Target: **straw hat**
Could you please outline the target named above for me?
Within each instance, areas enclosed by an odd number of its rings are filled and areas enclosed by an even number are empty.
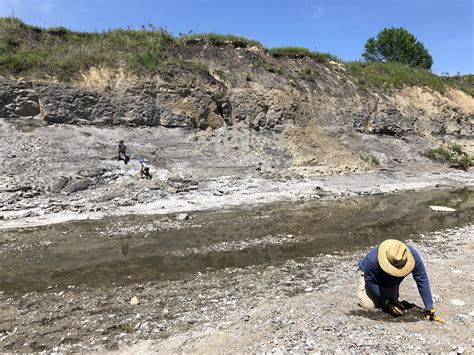
[[[378,248],[378,262],[383,271],[395,277],[404,277],[412,271],[415,265],[415,260],[409,248],[403,242],[393,239],[387,239],[380,244]]]

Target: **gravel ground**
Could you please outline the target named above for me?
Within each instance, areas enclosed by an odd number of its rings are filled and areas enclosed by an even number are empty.
[[[91,287],[86,285],[52,286],[41,292],[30,292],[23,295],[0,293],[1,309],[0,347],[4,351],[89,351],[114,350],[122,352],[161,351],[165,353],[186,352],[259,352],[263,351],[303,353],[317,351],[379,351],[426,352],[473,351],[472,322],[474,308],[473,279],[474,225],[462,227],[426,234],[414,246],[419,249],[426,263],[435,297],[437,312],[447,320],[446,324],[432,323],[422,320],[416,312],[396,320],[378,311],[365,311],[357,307],[355,296],[357,260],[367,251],[339,252],[312,257],[292,259],[277,265],[257,265],[241,268],[229,268],[204,271],[182,279],[112,287]],[[401,297],[421,304],[413,280],[406,280],[401,286]],[[450,302],[459,298],[466,306],[459,307]]]
[[[395,319],[378,310],[372,311],[358,308],[355,296],[356,286],[356,262],[363,254],[327,255],[321,258],[311,258],[291,262],[278,269],[268,268],[250,288],[245,287],[245,280],[251,276],[237,277],[237,285],[229,293],[230,301],[238,294],[236,302],[241,303],[237,309],[226,307],[221,320],[196,326],[183,334],[175,335],[163,340],[143,342],[120,350],[136,351],[156,350],[164,352],[196,352],[200,353],[223,352],[241,352],[304,353],[318,351],[353,352],[434,352],[471,353],[474,349],[473,331],[474,303],[473,283],[474,225],[424,235],[419,243],[412,243],[423,255],[431,280],[437,313],[446,319],[446,324],[426,322],[417,311],[412,311],[403,318]],[[401,298],[421,304],[414,281],[410,278],[404,281],[401,288]],[[456,300],[461,300],[464,306],[455,305]]]

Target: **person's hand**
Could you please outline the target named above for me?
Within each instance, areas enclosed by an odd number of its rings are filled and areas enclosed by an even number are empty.
[[[385,311],[395,317],[399,317],[404,315],[405,313],[405,309],[403,305],[404,304],[402,304],[396,300],[391,299],[387,299],[385,302]]]
[[[432,321],[445,322],[444,319],[443,319],[435,314],[435,310],[433,309],[426,309],[424,312],[424,318],[427,320]]]

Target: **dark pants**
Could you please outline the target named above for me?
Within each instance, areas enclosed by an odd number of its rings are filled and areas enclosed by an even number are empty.
[[[151,179],[152,177],[150,173],[149,172],[149,167],[145,167],[143,170],[143,175],[144,175],[146,179]]]
[[[126,164],[128,163],[130,159],[125,153],[126,152],[119,152],[118,160],[123,160],[125,163]]]

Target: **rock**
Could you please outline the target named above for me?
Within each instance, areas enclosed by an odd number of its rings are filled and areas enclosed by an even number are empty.
[[[455,322],[461,323],[468,322],[470,319],[471,318],[467,315],[465,314],[456,314],[454,318]]]
[[[176,127],[191,127],[195,126],[194,121],[192,117],[186,113],[182,112],[175,112],[167,108],[163,108],[160,113],[160,123],[162,126],[171,128]]]
[[[176,218],[179,221],[183,221],[189,219],[189,214],[187,213],[181,213],[177,215]]]
[[[460,274],[463,272],[460,270],[457,269],[450,271],[455,274]]]
[[[443,206],[429,206],[431,209],[432,210],[436,212],[452,212],[456,211],[455,209]]]
[[[49,189],[50,192],[57,193],[61,192],[66,186],[68,183],[69,179],[66,177],[59,177],[59,178],[51,183]]]
[[[16,192],[20,191],[24,192],[29,191],[33,189],[33,187],[28,185],[20,185],[22,186],[18,186],[10,188],[3,190],[5,192]]]
[[[458,306],[464,306],[465,304],[465,302],[460,299],[451,299],[451,301],[450,301],[453,305]]]
[[[138,305],[139,303],[139,301],[137,297],[135,296],[134,295],[130,301],[130,304],[133,305]]]
[[[399,137],[416,133],[416,119],[412,117],[407,117],[401,114],[399,110],[395,108],[386,108],[374,113],[375,115],[368,112],[362,112],[357,114],[354,118],[354,123],[353,125],[355,130],[366,133],[373,133],[379,135],[387,135]]]
[[[457,345],[453,347],[454,352],[457,354],[463,354],[465,352],[465,348],[463,346]]]
[[[33,101],[29,100],[25,100],[27,101],[23,101],[17,102],[17,106],[14,113],[20,116],[35,116],[40,114],[40,110],[39,107],[38,102]]]
[[[156,323],[156,328],[158,331],[162,331],[166,330],[166,326],[164,324],[158,323],[157,325]]]
[[[307,339],[305,342],[305,343],[307,350],[313,350],[315,346],[315,341],[312,339]]]
[[[64,188],[64,191],[68,193],[73,193],[79,191],[86,190],[92,184],[92,180],[88,178],[86,178],[77,181],[69,185]]]

